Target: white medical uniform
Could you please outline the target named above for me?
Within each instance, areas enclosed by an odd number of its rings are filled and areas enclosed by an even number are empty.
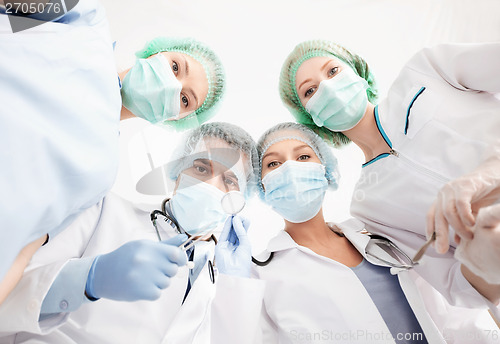
[[[94,0],[81,1],[70,11],[56,21],[43,24],[21,32],[12,33],[7,15],[0,13],[0,149],[0,253],[0,280],[23,246],[47,233],[52,237],[71,223],[80,212],[101,200],[113,184],[118,166],[118,143],[121,100],[118,77],[113,54],[113,47],[103,7]]]
[[[103,202],[87,210],[68,228],[36,253],[19,284],[0,307],[0,343],[66,343],[84,344],[89,343],[180,343],[253,343],[258,326],[265,283],[254,279],[234,277],[215,273],[215,285],[209,275],[208,261],[205,262],[183,305],[182,303],[188,283],[188,267],[182,267],[158,300],[151,301],[122,302],[105,299],[85,303],[76,311],[69,313],[61,313],[38,322],[42,302],[62,267],[71,259],[78,258],[91,262],[96,255],[113,251],[128,241],[144,239],[158,240],[149,215],[151,210],[142,210],[114,195],[107,195]],[[61,295],[61,312],[71,307],[71,299]],[[202,243],[209,250],[204,253],[213,262],[213,245]],[[80,287],[82,296],[85,283]],[[197,244],[195,252],[200,251]]]
[[[485,44],[446,44],[422,50],[409,61],[391,87],[387,98],[376,107],[374,114],[379,130],[396,155],[383,154],[364,165],[352,199],[351,214],[365,223],[368,231],[389,237],[398,243],[409,247],[408,255],[412,256],[425,241],[426,215],[442,186],[449,181],[471,172],[487,158],[492,144],[500,138],[500,100],[493,95],[500,92],[500,43]],[[449,281],[436,282],[436,276],[422,271],[422,275],[446,296],[453,304],[464,305],[450,289],[448,284],[461,275],[458,264],[453,268]],[[441,256],[431,247],[426,254],[435,257]],[[469,306],[476,307],[480,304],[470,299]],[[454,246],[453,231],[450,231],[450,243]]]
[[[267,266],[255,266],[254,272],[255,276],[266,281],[262,320],[262,343],[394,343],[391,333],[367,291],[352,269],[338,262],[320,255],[305,247],[299,245],[283,230],[270,241],[266,253],[258,257],[262,260],[268,257],[270,252],[274,252],[274,257]],[[399,270],[398,277],[402,289],[429,343],[495,343],[495,339],[490,335],[496,326],[486,310],[474,310],[450,306],[437,291],[428,284],[413,270]],[[336,226],[341,228],[346,237],[368,261],[372,260],[365,252],[369,239],[368,235],[360,233],[364,228],[362,222],[352,219]]]

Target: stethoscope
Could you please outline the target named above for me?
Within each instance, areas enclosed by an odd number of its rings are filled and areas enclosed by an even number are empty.
[[[183,230],[177,221],[170,213],[167,209],[167,205],[171,198],[167,198],[162,201],[161,210],[153,210],[150,214],[151,221],[156,231],[157,236],[160,242],[162,240],[159,228],[159,221],[163,221],[174,227],[175,231],[179,234],[186,234],[189,238],[178,247],[186,251],[192,247],[199,240],[206,238],[206,235],[201,235],[194,239],[192,235]],[[246,203],[243,194],[240,192],[235,190],[225,193],[221,200],[221,206],[226,213],[233,216],[240,212],[244,207]],[[209,258],[208,265],[209,275],[212,283],[215,283],[215,256],[212,262]],[[214,241],[215,245],[217,245],[217,238],[211,233],[208,241]],[[194,268],[194,263],[187,267],[191,269]]]
[[[193,246],[195,242],[199,240],[198,238],[192,241],[192,236],[186,232],[182,230],[176,219],[170,215],[166,208],[170,198],[167,198],[162,201],[161,210],[153,210],[150,214],[151,223],[152,222],[156,232],[159,241],[163,240],[162,239],[160,234],[159,225],[159,221],[163,221],[169,224],[179,234],[185,234],[188,236],[188,240],[187,240],[179,246],[185,251],[186,251]],[[208,263],[208,270],[210,279],[213,285],[215,282],[215,257],[213,263],[209,258]],[[215,245],[217,244],[217,239],[212,233],[208,241],[214,241]],[[190,269],[194,268],[194,264],[191,261],[192,264],[188,265]],[[200,238],[204,238],[206,236],[201,236]]]
[[[402,250],[390,240],[382,236],[368,233],[371,242],[381,247],[386,246],[390,248],[392,252],[394,252],[397,257],[393,257],[395,261],[399,261],[399,263],[392,262],[377,255],[376,255],[369,251],[365,252],[367,257],[369,257],[373,260],[378,261],[382,265],[399,270],[408,270],[413,268],[418,264],[418,260],[414,258],[412,259]],[[274,256],[274,250],[265,261],[259,261],[252,256],[252,262],[259,266],[266,266],[270,263]],[[346,236],[340,232],[335,231],[333,232],[340,236]]]

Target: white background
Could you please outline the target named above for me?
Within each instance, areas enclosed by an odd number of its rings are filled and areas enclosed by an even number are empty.
[[[295,45],[304,40],[321,38],[334,41],[363,57],[369,64],[377,80],[379,88],[379,99],[383,99],[389,87],[406,61],[421,48],[444,42],[480,42],[500,40],[500,0],[294,0],[280,1],[192,0],[158,1],[104,0],[113,37],[117,42],[115,52],[119,71],[129,67],[135,62],[134,52],[142,48],[146,41],[157,36],[193,37],[211,46],[221,58],[227,74],[227,90],[220,111],[213,121],[226,121],[242,126],[257,140],[266,129],[280,122],[291,121],[292,117],[280,102],[278,91],[278,81],[281,64]],[[121,166],[113,191],[128,199],[141,203],[159,202],[163,197],[144,196],[135,191],[135,183],[151,168],[145,151],[150,150],[155,167],[167,162],[181,135],[154,127],[139,119],[131,119],[121,123]],[[339,191],[327,193],[324,205],[325,218],[329,221],[340,221],[349,217],[349,205],[354,185],[358,177],[363,156],[360,150],[352,144],[335,152],[340,164],[341,179]],[[249,231],[254,253],[262,251],[271,237],[284,226],[280,217],[254,197],[242,213],[253,221]]]

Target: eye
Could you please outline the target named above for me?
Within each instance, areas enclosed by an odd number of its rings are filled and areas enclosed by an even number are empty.
[[[300,155],[297,159],[299,161],[303,161],[311,158],[310,157],[310,156],[306,154],[302,154],[304,155]]]
[[[178,64],[174,61],[172,61],[172,69],[175,74],[177,74],[177,73],[179,69]]]
[[[279,166],[280,163],[277,161],[273,161],[271,162],[266,166],[269,168],[273,168]]]
[[[230,187],[232,189],[239,188],[239,184],[238,184],[237,180],[236,180],[232,178],[225,178],[224,181],[224,183]]]
[[[339,68],[338,67],[334,67],[330,69],[329,68],[328,75],[330,77],[331,77],[335,75],[338,71]]]
[[[198,165],[193,167],[195,168],[195,170],[200,173],[206,173],[208,171],[205,167]]]
[[[189,100],[188,99],[185,95],[181,94],[181,100],[184,106],[185,107],[187,108],[189,104]]]
[[[307,89],[305,93],[305,97],[309,97],[310,96],[314,93],[316,89],[315,87],[310,87],[312,88]]]
[[[201,175],[206,174],[208,174],[209,170],[209,168],[203,163],[199,162],[195,162],[193,165],[193,167],[196,172],[197,173]]]

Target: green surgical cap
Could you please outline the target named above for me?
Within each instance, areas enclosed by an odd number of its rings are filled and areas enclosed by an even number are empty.
[[[152,55],[162,52],[179,52],[190,56],[202,64],[207,76],[209,87],[207,97],[201,106],[191,114],[181,119],[173,121],[164,121],[163,124],[174,128],[179,131],[198,127],[203,123],[207,121],[215,115],[216,109],[225,89],[225,74],[221,63],[218,57],[209,47],[202,43],[191,38],[183,38],[157,37],[146,44],[144,48],[136,53],[137,58],[147,58]]]
[[[286,140],[297,140],[305,143],[311,147],[321,162],[325,167],[325,173],[330,189],[335,190],[338,188],[338,183],[340,176],[338,168],[337,160],[333,154],[332,150],[325,141],[320,138],[314,131],[304,125],[290,122],[284,122],[276,125],[268,130],[262,135],[257,144],[258,164],[256,171],[260,194],[259,195],[262,199],[265,193],[262,183],[262,164],[263,158],[267,150],[274,144]]]
[[[369,102],[375,104],[377,96],[377,91],[374,77],[364,59],[357,55],[353,54],[343,47],[330,41],[320,40],[310,40],[298,44],[285,60],[280,74],[279,87],[280,96],[283,102],[298,122],[307,126],[314,130],[319,136],[330,144],[336,147],[342,146],[350,142],[349,138],[340,132],[333,132],[324,127],[319,127],[315,124],[310,115],[301,103],[295,87],[297,70],[303,62],[313,57],[327,57],[334,56],[350,66],[360,77],[365,79],[369,86],[366,91]]]

